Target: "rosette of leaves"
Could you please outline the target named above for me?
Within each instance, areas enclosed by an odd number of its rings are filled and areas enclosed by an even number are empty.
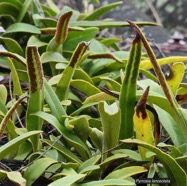
[[[5,19],[2,26],[5,30],[0,39],[4,49],[0,54],[3,67],[7,67],[12,77],[12,87],[0,86],[0,98],[1,134],[6,141],[0,148],[0,152],[3,168],[0,172],[1,181],[6,178],[19,185],[31,185],[40,178],[46,179],[48,185],[109,185],[135,185],[135,180],[139,175],[150,178],[167,176],[171,178],[173,185],[186,181],[185,172],[186,150],[185,146],[186,138],[186,127],[185,110],[180,107],[180,103],[186,100],[186,85],[181,83],[183,71],[176,73],[176,68],[183,68],[182,63],[172,66],[170,78],[166,81],[162,75],[159,66],[165,64],[184,61],[187,57],[170,57],[156,60],[137,24],[99,19],[102,14],[120,5],[121,2],[104,6],[90,12],[77,12],[66,6],[60,9],[50,0],[45,4],[41,4],[37,1],[23,0],[8,1],[0,1],[1,16]],[[120,38],[103,38],[97,36],[102,29],[120,26],[129,26],[129,23],[136,28],[138,33],[132,43],[131,50],[127,52],[121,51],[118,45]],[[160,148],[168,148],[170,152],[162,152],[153,142],[159,140],[159,130],[154,124],[155,118],[160,121],[161,127],[172,141],[171,145],[165,143],[158,144]],[[142,112],[146,114],[148,126],[143,128],[143,135],[149,132],[150,140],[145,140],[136,135],[145,119],[136,117],[143,116]],[[141,113],[137,112],[136,101],[146,98]],[[5,163],[7,159],[17,162],[21,162],[21,166],[11,170],[11,164]],[[148,51],[148,56],[142,55],[141,48],[142,42]],[[146,86],[150,86],[149,94],[142,96]],[[146,79],[138,81],[139,73],[143,73]],[[148,70],[154,67],[157,76],[152,75]],[[16,122],[23,116],[22,127]],[[164,168],[160,167],[155,160],[157,158]],[[11,99],[7,95],[7,89],[10,89]],[[23,87],[23,80],[27,85],[27,91]],[[142,22],[138,25],[155,24]],[[133,117],[138,121],[138,125],[134,124]],[[170,170],[170,164],[174,165],[174,170]],[[138,139],[126,139],[133,136]],[[138,148],[132,144],[140,145]],[[141,147],[146,150],[142,152]],[[154,128],[155,132],[150,130]]]

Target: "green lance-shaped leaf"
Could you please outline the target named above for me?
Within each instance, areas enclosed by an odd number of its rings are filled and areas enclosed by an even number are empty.
[[[129,166],[131,167],[127,167],[117,170],[116,170],[111,173],[106,177],[105,176],[105,180],[110,179],[124,179],[134,175],[142,173],[147,172],[147,169],[145,167],[141,166]]]
[[[65,120],[64,118],[66,117],[61,117],[66,115],[66,113],[60,101],[55,93],[53,89],[48,83],[46,79],[44,79],[44,90],[45,100],[50,108],[52,115],[56,117],[59,122],[64,126],[64,120]]]
[[[19,12],[19,14],[17,18],[16,22],[21,22],[26,14],[32,2],[32,0],[25,0],[21,9]]]
[[[113,185],[118,186],[135,186],[135,183],[134,182],[122,179],[109,179],[107,180],[91,181],[90,181],[87,183],[81,184],[81,186],[115,186]]]
[[[127,23],[123,21],[104,21],[106,20],[102,21],[103,20],[95,21],[83,21],[77,20],[79,21],[71,21],[70,25],[73,27],[90,27],[105,28],[109,28],[129,26],[128,23]],[[146,25],[157,26],[160,24],[153,22],[136,22],[137,24],[141,26],[142,25]]]
[[[50,140],[46,140],[48,139],[44,140],[44,138],[42,141],[48,145],[52,146],[52,147],[61,153],[65,159],[69,162],[77,163],[78,165],[81,164],[82,164],[82,161],[74,154],[76,153],[74,153],[65,147],[64,148],[63,144],[59,143],[53,144],[54,143]]]
[[[62,45],[67,38],[68,34],[68,27],[70,19],[73,13],[74,12],[70,11],[68,12],[67,12],[61,15],[61,16],[58,21],[57,26],[57,27],[54,38],[52,38],[52,39],[49,43],[47,47],[47,51],[55,51],[61,53],[62,51]]]
[[[59,7],[55,4],[56,3],[51,0],[47,0],[46,2],[47,2],[51,11],[55,13],[55,15],[60,13]]]
[[[76,51],[74,51],[69,63],[63,72],[61,78],[58,83],[57,85],[56,92],[57,95],[60,100],[64,100],[67,99],[70,83],[75,71],[77,66],[81,60],[83,56],[89,45],[89,43],[87,42],[82,42],[80,43],[79,43],[75,50]]]
[[[6,1],[1,1],[0,6],[0,13],[1,17],[3,16],[7,16],[11,19],[9,20],[13,20],[14,21],[17,16],[19,12],[19,10],[21,7],[22,6],[20,2],[14,1],[9,0],[8,2]]]
[[[96,27],[88,27],[81,31],[72,31],[68,33],[68,37],[66,41],[63,46],[65,50],[70,51],[74,51],[77,45],[82,41],[91,41],[91,43],[95,42],[95,40],[93,38],[99,33],[99,29]],[[69,44],[70,42],[71,44],[71,45]],[[97,47],[96,45],[95,47]]]
[[[30,131],[32,132],[28,132],[21,135],[10,141],[4,145],[0,147],[0,160],[1,160],[17,148],[17,150],[20,144],[21,144],[31,137],[40,133],[42,132],[40,131]]]
[[[109,105],[105,102],[100,102],[99,105],[99,111],[101,118],[102,125],[103,127],[104,141],[104,145],[103,150],[106,151],[114,147],[118,144],[120,128],[120,111],[118,106],[116,102],[111,105]]]
[[[20,82],[16,68],[13,62],[10,58],[6,57],[8,58],[6,58],[9,66],[11,70],[11,74],[13,83],[13,93],[14,95],[18,95],[21,96],[23,94],[22,91]]]
[[[100,90],[92,84],[87,81],[78,79],[73,80],[71,81],[71,85],[75,88],[76,88],[87,95],[88,96],[94,95],[100,92]]]
[[[84,20],[97,20],[99,17],[108,12],[112,9],[113,9],[122,4],[122,1],[121,1],[119,2],[118,2],[111,4],[108,5],[108,4],[99,8],[96,10],[91,14],[85,17]]]
[[[11,24],[7,29],[5,33],[4,31],[4,35],[9,34],[21,32],[33,34],[41,34],[40,30],[37,27],[30,24],[24,23],[13,23],[15,24]]]
[[[96,168],[100,168],[98,167],[100,166],[96,165],[101,158],[101,155],[97,155],[95,156],[94,156],[87,160],[83,163],[82,163],[78,169],[76,171],[80,174],[86,173],[87,172]]]
[[[171,186],[177,186],[186,185],[187,183],[187,177],[185,172],[176,161],[175,159],[168,154],[164,152],[152,145],[142,141],[135,139],[125,139],[127,140],[122,140],[123,144],[124,143],[136,144],[148,149],[156,154],[156,156],[162,164],[163,164],[168,176],[169,179],[170,177],[171,182]]]
[[[87,174],[71,174],[64,177],[59,179],[58,179],[47,186],[56,186],[63,185],[70,186],[75,184],[73,183],[77,183],[76,182],[83,179],[86,175]]]
[[[3,84],[0,84],[0,101],[5,105],[6,104],[8,92],[6,88]],[[1,110],[1,109],[0,108],[0,110]]]
[[[133,136],[133,120],[134,110],[136,99],[136,89],[139,67],[141,56],[142,49],[141,44],[141,39],[139,35],[140,34],[137,34],[133,42],[131,47],[130,54],[125,71],[125,74],[120,93],[119,102],[120,107],[121,111],[121,124],[120,135],[120,139],[123,139],[128,138]]]
[[[5,45],[6,49],[10,52],[15,53],[22,56],[24,55],[23,49],[22,48],[17,41],[11,38],[7,37],[0,37],[0,42],[4,44],[2,45]]]
[[[41,119],[36,116],[32,115],[34,113],[42,110],[44,97],[43,94],[43,71],[41,63],[39,54],[37,48],[34,46],[28,46],[26,50],[27,62],[27,67],[29,78],[29,96],[28,107],[26,115],[26,119],[27,129],[29,131],[37,130],[41,130],[42,124],[43,123]],[[39,135],[36,137],[32,138],[32,142],[33,144],[34,150],[37,150],[38,149],[39,141]]]
[[[48,167],[56,163],[59,163],[55,160],[50,158],[42,158],[40,159],[39,159],[32,164],[32,165],[27,168],[24,174],[24,177],[27,181],[27,186],[31,186],[35,180],[41,176]]]
[[[25,97],[21,97],[23,98],[18,99],[9,110],[6,114],[2,121],[1,120],[0,129],[0,140],[6,127],[9,121],[9,120],[16,109]]]
[[[102,162],[99,164],[101,167],[101,168],[105,167],[111,163],[117,160],[127,158],[127,157],[130,158],[127,154],[120,152],[115,153],[117,154],[112,155],[111,156],[107,158]],[[113,154],[114,151],[112,151],[112,154]]]

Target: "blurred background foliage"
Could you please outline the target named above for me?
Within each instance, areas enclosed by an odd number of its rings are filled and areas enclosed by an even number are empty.
[[[134,8],[136,8],[144,13],[154,20],[155,18],[152,11],[151,10],[149,4],[151,3],[157,12],[164,27],[168,29],[172,29],[178,27],[184,27],[184,29],[187,25],[187,10],[186,12],[187,6],[187,1],[185,0],[142,0],[130,0],[132,1],[126,0],[121,0],[124,2],[124,6],[120,6],[119,8],[124,9],[124,11],[128,10],[130,4],[132,3],[134,6]],[[91,0],[60,0],[62,1],[54,0],[60,5],[58,6],[70,5],[74,8],[83,11],[83,3],[87,2],[91,2]],[[96,4],[96,6],[102,6],[102,4],[106,4],[115,2],[112,0],[100,0],[100,4]],[[122,19],[119,15],[118,20]],[[124,14],[126,14],[125,11]]]

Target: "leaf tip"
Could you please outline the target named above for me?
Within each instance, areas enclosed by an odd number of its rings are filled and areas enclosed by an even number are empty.
[[[133,45],[134,44],[140,41],[141,40],[141,36],[138,29],[137,28],[136,24],[131,21],[131,20],[126,19],[126,20],[130,25],[131,26],[132,26],[136,33],[136,35],[133,41]]]
[[[141,112],[142,113],[142,117],[144,120],[147,116],[146,109],[146,103],[149,91],[149,88],[151,87],[148,86],[141,97],[137,104],[136,109],[136,113],[139,118],[139,113]]]

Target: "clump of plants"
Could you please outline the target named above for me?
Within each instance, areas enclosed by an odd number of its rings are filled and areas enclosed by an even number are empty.
[[[38,184],[51,186],[68,185],[94,186],[98,185],[136,185],[139,178],[169,178],[171,185],[186,185],[187,121],[186,110],[180,106],[186,100],[187,90],[187,85],[182,83],[185,67],[183,61],[187,60],[187,57],[176,56],[157,59],[148,42],[138,25],[156,25],[152,23],[140,22],[135,23],[129,20],[122,22],[107,20],[98,20],[105,13],[122,4],[119,2],[104,6],[96,10],[89,9],[89,4],[85,4],[85,12],[81,13],[65,6],[60,10],[52,1],[47,0],[46,4],[42,4],[38,1],[24,0],[15,0],[13,1],[0,1],[1,27],[3,31],[0,38],[2,46],[0,53],[0,66],[7,73],[1,75],[4,82],[8,78],[8,82],[0,85],[0,137],[1,141],[0,152],[0,180],[2,184],[14,183],[21,186]],[[101,38],[97,35],[103,28],[130,26],[134,28],[136,35],[132,42],[130,51],[121,51],[118,45],[120,38]],[[171,64],[169,77],[167,80],[161,70],[161,65]],[[146,54],[142,53],[142,47],[146,49]],[[148,70],[154,69],[154,75]],[[144,78],[139,78],[140,73]]]

